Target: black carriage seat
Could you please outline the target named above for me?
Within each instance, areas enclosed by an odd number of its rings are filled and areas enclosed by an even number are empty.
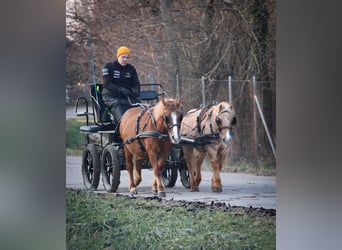
[[[87,124],[87,125],[79,127],[81,132],[90,133],[94,133],[103,131],[107,131],[109,132],[114,130],[116,126],[109,113],[108,107],[107,107],[102,98],[102,88],[103,88],[102,84],[98,84],[94,85],[91,85],[90,90],[90,98],[91,98],[94,120],[94,124],[92,125]]]
[[[140,88],[141,88],[139,97],[143,104],[153,105],[156,104],[159,100],[160,97],[164,97],[165,92],[163,86],[157,83],[148,83],[146,84],[140,84]]]
[[[158,100],[158,93],[156,91],[152,90],[149,90],[145,91],[141,91],[140,94],[140,99],[145,101],[154,100]]]
[[[101,84],[95,84],[97,85],[92,85],[90,91],[90,96],[92,100],[93,107],[95,108],[95,116],[96,122],[100,123],[100,125],[103,125],[107,123],[112,123],[113,121],[110,116],[108,108],[104,102],[102,98],[102,93],[103,85]]]

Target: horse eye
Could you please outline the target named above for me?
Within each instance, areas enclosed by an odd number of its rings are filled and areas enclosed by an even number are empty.
[[[169,118],[166,116],[164,116],[164,120],[167,124],[169,122]]]
[[[232,121],[232,125],[236,125],[237,121],[236,117],[233,117]]]
[[[220,124],[221,123],[221,119],[218,117],[217,116],[215,120],[217,124]]]

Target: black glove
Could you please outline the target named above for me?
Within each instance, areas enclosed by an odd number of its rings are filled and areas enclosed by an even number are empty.
[[[139,91],[137,91],[137,90],[133,88],[132,91],[132,95],[135,97],[139,97],[140,95],[139,96]]]
[[[124,95],[126,96],[130,96],[131,95],[131,91],[125,88],[121,87],[119,87],[119,92]]]

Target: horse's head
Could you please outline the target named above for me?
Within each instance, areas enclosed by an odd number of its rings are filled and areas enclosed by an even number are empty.
[[[213,118],[215,119],[215,123],[221,140],[226,143],[229,143],[234,133],[233,129],[237,122],[234,109],[233,109],[232,105],[226,102],[222,102],[213,108]]]
[[[182,118],[182,114],[180,110],[180,108],[182,101],[181,99],[175,100],[177,99],[168,98],[170,99],[164,99],[163,98],[162,103],[164,107],[163,120],[164,124],[166,127],[172,144],[178,144],[180,139],[179,132]]]

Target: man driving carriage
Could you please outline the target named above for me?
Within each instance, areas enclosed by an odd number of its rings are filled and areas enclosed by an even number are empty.
[[[123,46],[118,48],[116,56],[118,58],[113,62],[107,63],[102,70],[103,82],[104,87],[102,91],[103,102],[107,105],[110,112],[113,116],[116,123],[118,124],[120,121],[122,116],[128,109],[132,107],[132,103],[140,102],[138,98],[140,94],[140,85],[136,69],[132,64],[128,63],[131,55],[131,51],[127,46]]]

